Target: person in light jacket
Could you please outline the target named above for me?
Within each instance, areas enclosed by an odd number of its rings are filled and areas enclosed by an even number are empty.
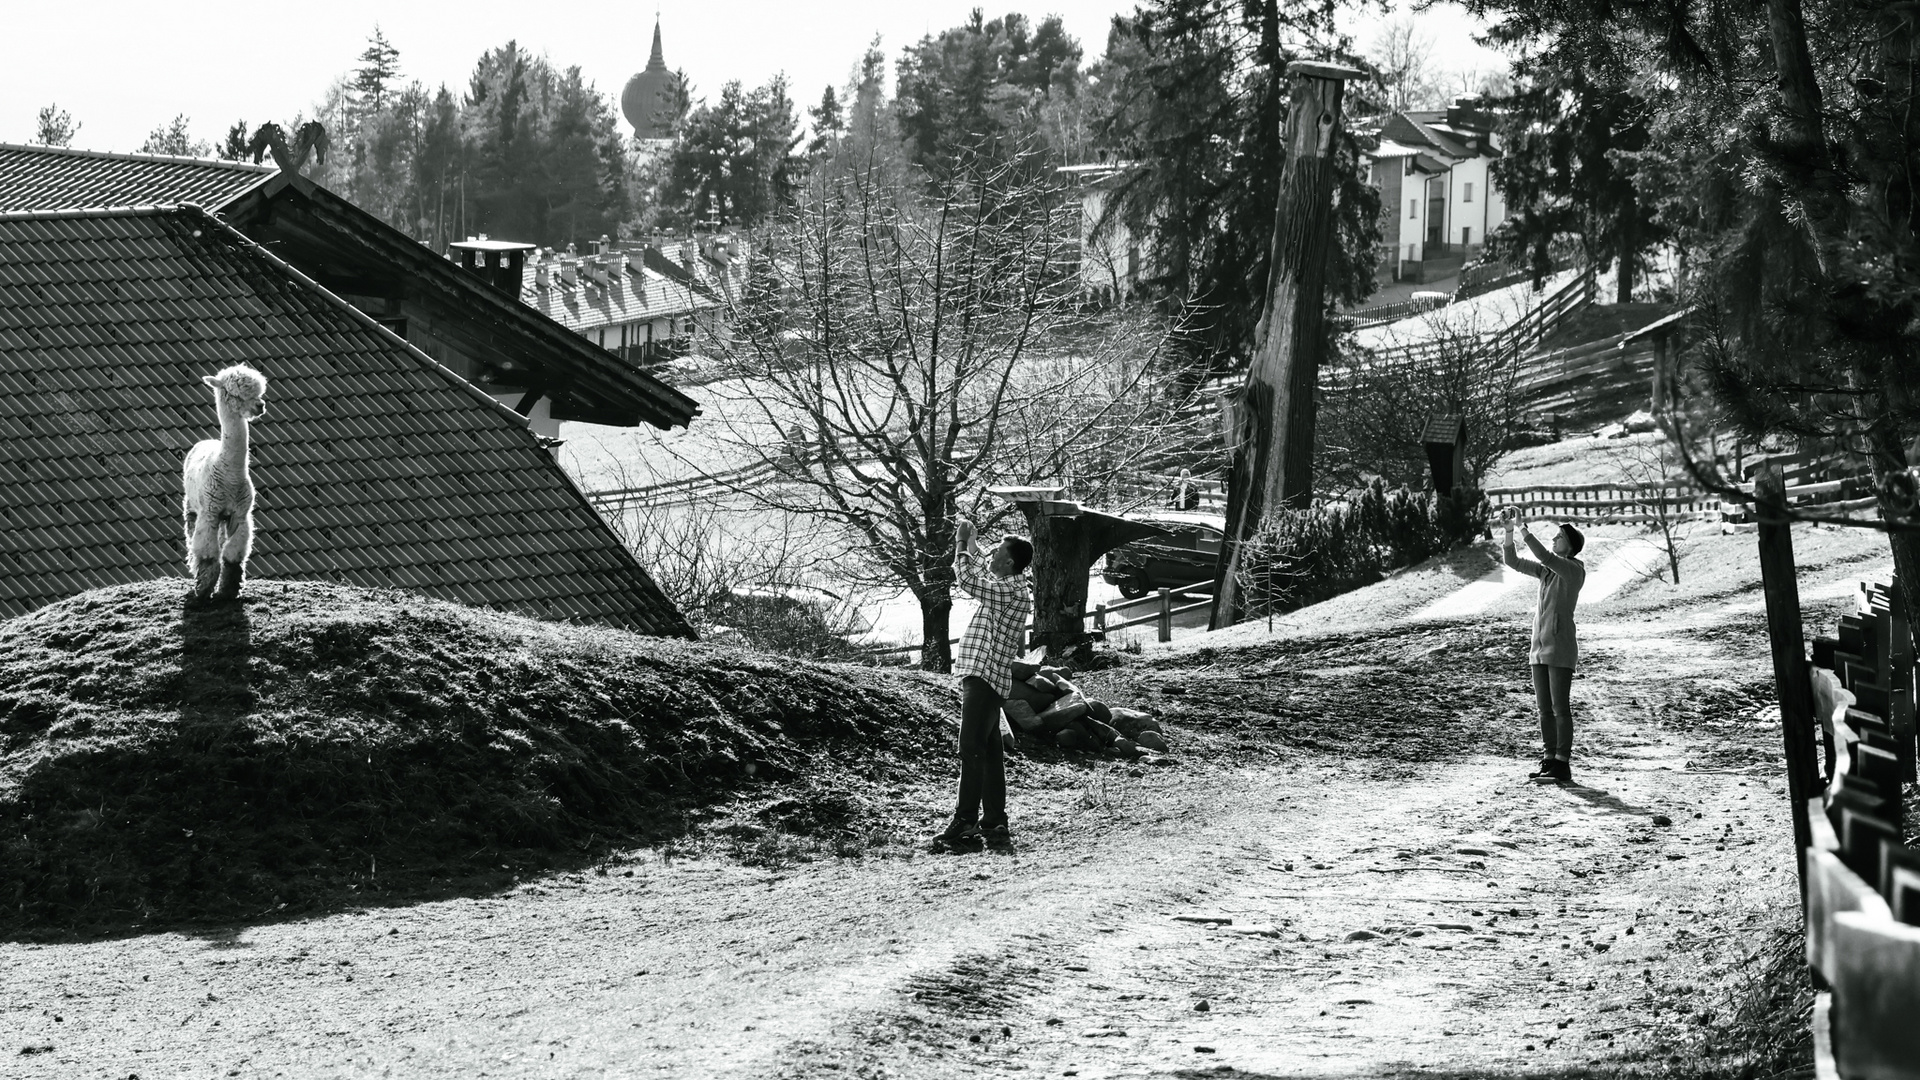
[[[1508,507],[1501,516],[1504,529],[1503,560],[1508,567],[1540,580],[1529,658],[1546,754],[1530,779],[1571,783],[1570,759],[1573,731],[1569,692],[1578,656],[1574,614],[1587,571],[1578,557],[1584,546],[1584,537],[1572,523],[1561,523],[1549,550],[1519,520],[1514,508]],[[1514,535],[1515,524],[1521,524],[1521,534],[1535,561],[1523,558],[1515,550]]]

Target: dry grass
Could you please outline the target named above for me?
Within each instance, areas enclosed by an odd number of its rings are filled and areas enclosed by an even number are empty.
[[[244,604],[183,612],[175,581],[100,589],[0,625],[0,928],[0,933],[129,927],[262,916],[458,890],[507,874],[588,860],[612,847],[679,835],[716,805],[766,792],[766,823],[789,835],[845,838],[871,824],[859,787],[911,779],[945,762],[952,698],[942,683],[917,673],[808,663],[740,650],[530,620],[394,593],[315,583],[252,582]],[[839,763],[858,757],[857,777]]]

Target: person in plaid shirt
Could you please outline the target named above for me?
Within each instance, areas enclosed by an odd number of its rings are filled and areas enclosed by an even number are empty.
[[[1031,590],[1025,571],[1032,559],[1032,543],[1021,537],[1006,537],[987,560],[981,559],[972,522],[963,519],[958,523],[955,562],[956,579],[963,590],[979,601],[979,607],[961,637],[953,669],[962,695],[959,745],[961,762],[957,806],[951,822],[935,839],[935,849],[953,851],[974,850],[984,843],[1001,849],[1011,846],[1006,811],[1006,789],[999,720],[1003,701],[1011,693],[1013,664],[1021,652],[1026,620],[1031,608]]]

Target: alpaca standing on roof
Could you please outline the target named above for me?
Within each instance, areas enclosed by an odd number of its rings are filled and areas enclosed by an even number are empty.
[[[183,506],[188,572],[195,582],[189,601],[234,599],[239,591],[252,541],[252,514],[255,492],[249,473],[249,422],[265,413],[266,377],[243,363],[202,379],[214,392],[221,436],[195,444],[186,455],[183,471]]]

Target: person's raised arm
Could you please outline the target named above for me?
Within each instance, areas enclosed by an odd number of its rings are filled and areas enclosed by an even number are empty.
[[[1560,556],[1551,550],[1529,531],[1525,531],[1525,539],[1529,550],[1546,568],[1563,577],[1579,576],[1584,578],[1585,566],[1573,558]]]
[[[1518,515],[1514,507],[1507,507],[1502,510],[1501,521],[1504,532],[1502,551],[1503,563],[1511,569],[1539,578],[1544,572],[1541,564],[1525,559],[1517,554],[1514,539],[1514,530]],[[1530,532],[1522,525],[1521,530],[1529,542],[1529,546],[1533,547],[1536,543]]]

